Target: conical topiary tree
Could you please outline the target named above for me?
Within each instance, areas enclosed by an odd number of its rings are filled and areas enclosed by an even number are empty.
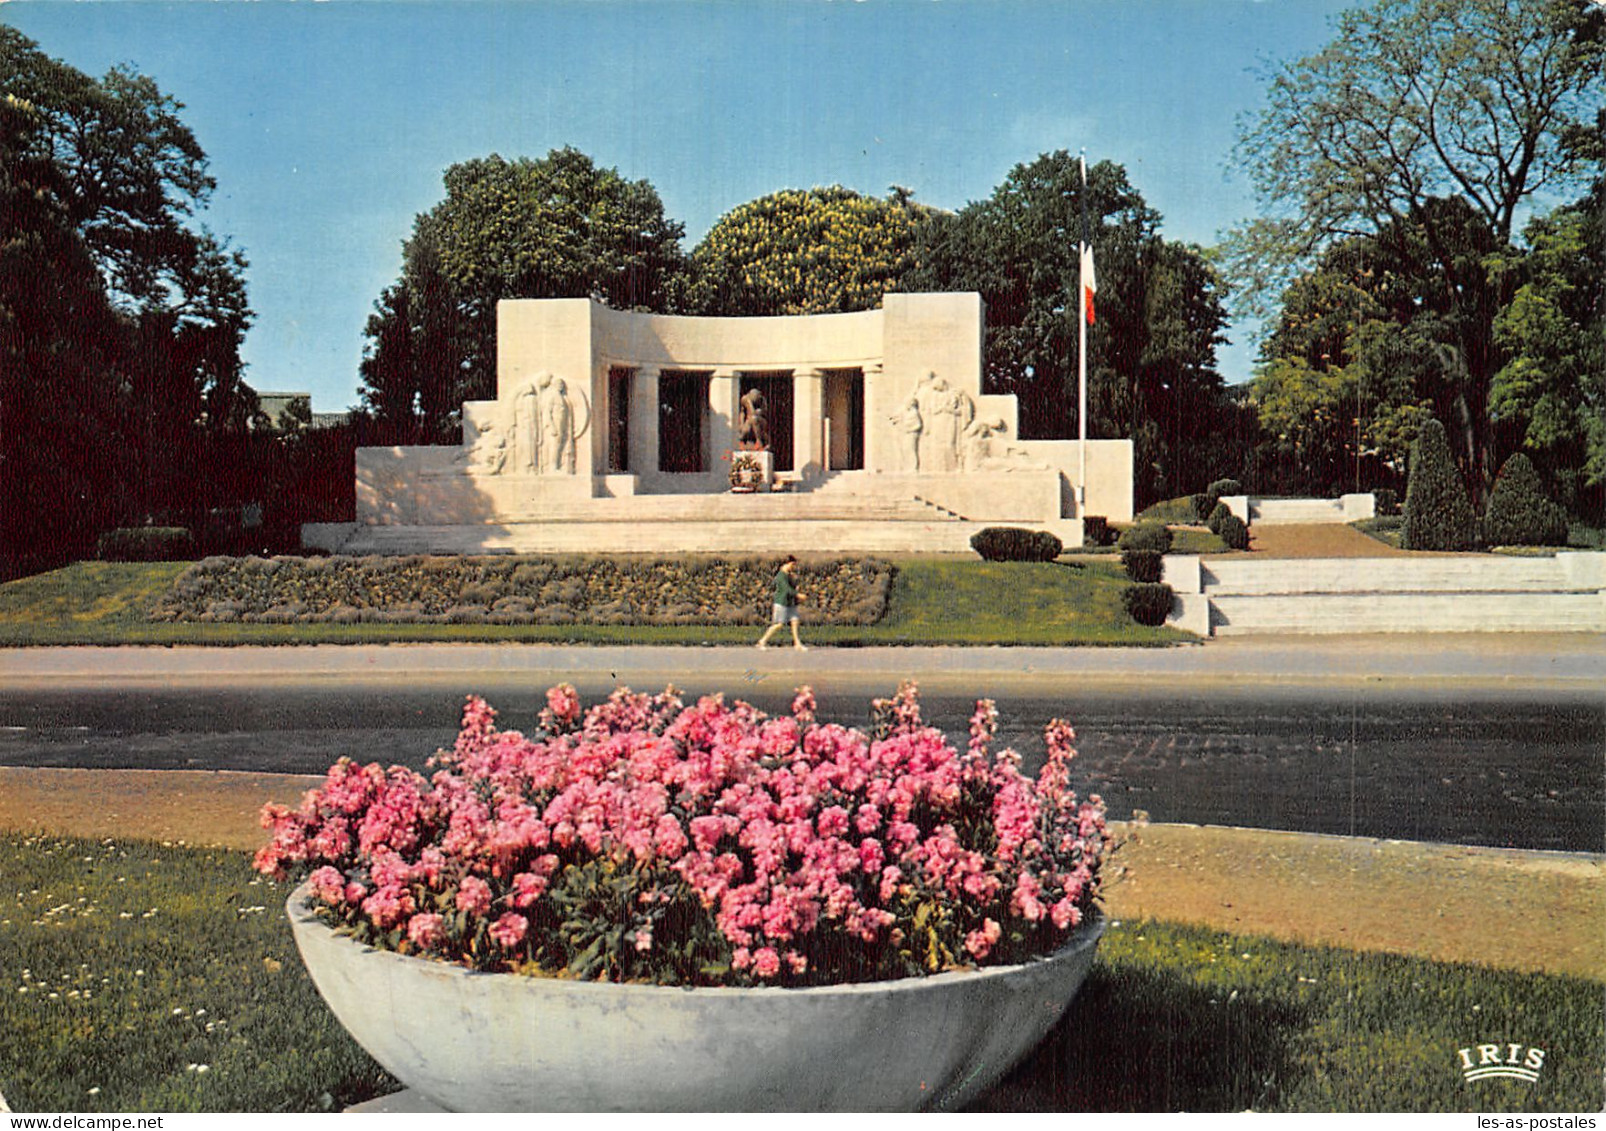
[[[1413,550],[1462,550],[1472,548],[1477,541],[1477,518],[1452,458],[1442,423],[1431,418],[1423,425],[1411,450],[1409,476],[1406,494],[1401,546]]]
[[[1537,472],[1526,455],[1519,451],[1508,459],[1497,476],[1488,501],[1485,520],[1485,539],[1491,545],[1565,545],[1568,530],[1565,513],[1545,492]]]

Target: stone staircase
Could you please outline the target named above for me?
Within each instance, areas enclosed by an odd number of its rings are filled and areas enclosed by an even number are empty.
[[[863,480],[834,475],[816,484],[792,484],[790,490],[748,494],[649,494],[553,501],[528,521],[452,526],[333,524],[304,530],[306,544],[345,554],[609,552],[675,553],[693,549],[717,552],[891,552],[910,551],[969,552],[969,537],[984,524],[965,521],[956,513],[916,497],[892,478],[867,491]]]
[[[1201,559],[1194,565],[1167,557],[1167,579],[1180,594],[1173,622],[1208,635],[1336,633],[1516,631],[1606,631],[1606,554],[1563,552],[1549,558],[1473,554],[1412,557],[1319,559]],[[1197,570],[1197,588],[1190,581]]]

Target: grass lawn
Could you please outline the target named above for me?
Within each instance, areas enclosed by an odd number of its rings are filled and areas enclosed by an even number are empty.
[[[151,622],[145,612],[186,567],[186,563],[84,563],[0,585],[0,646],[155,644],[227,645],[244,644],[380,643],[418,641],[703,645],[752,643],[761,629],[743,626],[702,626],[375,624],[216,624]],[[1166,645],[1195,639],[1173,628],[1138,626],[1122,609],[1121,592],[1129,582],[1116,560],[1043,563],[990,563],[964,558],[911,558],[899,561],[888,613],[874,626],[805,626],[809,642],[838,647],[913,644],[1026,645]]]
[[[1074,1110],[1307,1111],[1598,1111],[1602,1108],[1603,985],[1596,982],[1289,944],[1157,922],[1112,924],[1087,985],[1047,1043],[983,1102],[994,1107],[1043,1106]],[[323,1006],[300,963],[282,909],[287,890],[254,877],[244,854],[163,844],[0,834],[0,1033],[0,1090],[18,1111],[326,1111],[386,1093],[397,1086],[348,1037]],[[1539,1082],[1462,1081],[1456,1049],[1481,1043],[1513,1041],[1547,1050]]]

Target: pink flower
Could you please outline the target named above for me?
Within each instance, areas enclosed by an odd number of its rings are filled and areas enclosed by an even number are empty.
[[[412,916],[407,926],[407,937],[417,947],[422,950],[434,950],[441,946],[445,940],[443,925],[444,921],[442,915],[430,913],[419,913]]]
[[[982,928],[969,932],[966,937],[965,948],[977,960],[985,959],[1001,936],[1001,926],[993,919],[985,918]]]
[[[528,927],[528,921],[521,915],[511,911],[505,913],[496,920],[489,929],[490,938],[501,947],[508,950],[514,949],[525,937]]]
[[[547,693],[547,709],[551,712],[554,719],[561,723],[572,724],[579,718],[581,708],[579,698],[575,688],[568,684],[561,684],[549,689]]]
[[[345,895],[346,878],[336,869],[326,865],[313,872],[309,878],[315,894],[322,902],[332,905],[339,904]]]
[[[848,831],[850,823],[849,814],[844,808],[838,805],[833,805],[820,812],[816,823],[821,836],[840,836]]]
[[[397,925],[415,911],[414,902],[409,892],[400,886],[392,884],[381,887],[362,901],[361,909],[380,929],[387,930]]]
[[[1080,923],[1082,916],[1081,912],[1072,898],[1066,897],[1054,903],[1050,910],[1050,917],[1056,928],[1062,930],[1076,926]]]
[[[764,947],[759,949],[753,957],[754,972],[761,978],[771,978],[780,972],[781,964],[780,957],[772,947]]]
[[[475,876],[469,876],[462,879],[455,901],[455,907],[472,915],[486,915],[490,911],[492,899],[491,889],[485,881]]]
[[[651,927],[636,930],[634,937],[634,947],[639,952],[646,952],[651,949],[653,942],[653,935]]]

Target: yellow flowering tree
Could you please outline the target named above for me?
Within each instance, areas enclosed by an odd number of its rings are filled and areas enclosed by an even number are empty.
[[[682,304],[689,313],[712,315],[785,315],[855,311],[875,308],[912,266],[916,235],[932,211],[912,201],[907,190],[896,189],[886,198],[870,197],[840,186],[802,190],[783,190],[740,205],[719,219],[692,254],[691,279]]]

